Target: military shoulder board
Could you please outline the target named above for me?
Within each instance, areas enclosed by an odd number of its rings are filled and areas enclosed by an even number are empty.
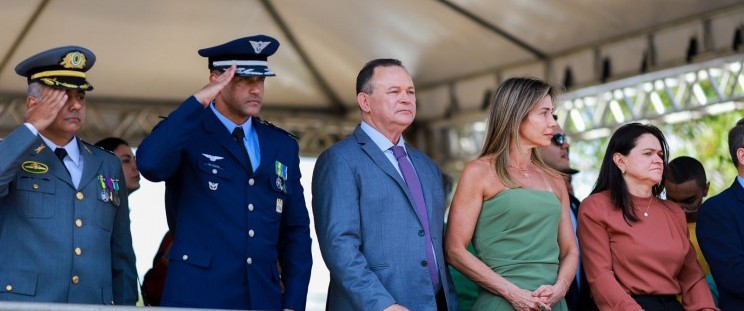
[[[296,135],[267,121],[257,117],[255,117],[257,120],[258,121],[264,125],[269,126],[267,127],[273,128],[279,131],[284,133],[294,139],[297,140],[300,138]]]

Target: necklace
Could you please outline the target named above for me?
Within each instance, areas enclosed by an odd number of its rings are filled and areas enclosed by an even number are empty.
[[[529,177],[529,175],[527,171],[528,169],[526,165],[524,168],[520,168],[519,166],[512,165],[510,164],[509,166],[518,169],[516,170],[526,177]]]
[[[649,202],[648,204],[645,212],[643,212],[643,216],[646,217],[650,216],[649,215],[648,212],[650,208],[651,203],[653,199],[653,195],[650,199],[649,197]]]

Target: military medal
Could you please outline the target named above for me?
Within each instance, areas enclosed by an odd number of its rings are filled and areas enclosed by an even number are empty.
[[[118,179],[112,179],[113,186],[114,188],[114,192],[112,195],[112,202],[114,206],[118,207],[120,204],[119,186]]]
[[[107,203],[109,202],[109,199],[110,195],[108,190],[107,189],[105,181],[104,183],[104,179],[103,175],[99,175],[99,180],[101,187],[101,191],[99,196],[101,200]]]
[[[287,192],[286,182],[287,180],[287,166],[285,165],[279,161],[275,161],[275,170],[277,177],[276,182],[277,188],[286,194]]]
[[[106,184],[110,190],[108,192],[110,202],[111,201],[113,201],[114,194],[113,193],[114,190],[111,177],[107,177],[105,178]]]

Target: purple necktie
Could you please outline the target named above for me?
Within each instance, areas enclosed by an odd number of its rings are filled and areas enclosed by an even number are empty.
[[[411,163],[406,156],[406,152],[402,146],[394,146],[390,148],[398,161],[399,167],[409,190],[414,200],[415,206],[424,230],[425,244],[427,261],[427,265],[434,289],[437,290],[439,286],[438,270],[436,266],[434,251],[432,243],[426,206],[421,184],[417,176]]]

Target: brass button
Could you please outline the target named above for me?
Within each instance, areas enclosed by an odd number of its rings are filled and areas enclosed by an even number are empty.
[[[79,228],[82,227],[83,223],[81,219],[80,220],[79,218],[75,220],[75,226]]]
[[[253,264],[252,263],[252,259],[253,258],[249,257],[246,259],[246,263],[249,265]]]
[[[77,247],[74,251],[77,256],[79,256],[83,253],[82,252],[81,248]]]
[[[213,169],[212,172],[213,174],[217,174],[218,173],[217,169]]]
[[[72,283],[74,284],[78,284],[79,282],[79,277],[77,276],[73,276],[72,279]]]
[[[83,200],[84,198],[84,196],[82,192],[77,192],[76,194],[76,198],[79,200]]]
[[[33,184],[32,186],[34,190],[38,190],[39,189],[39,185],[37,184]]]
[[[252,186],[254,185],[255,181],[253,178],[250,178],[248,182],[249,185]]]
[[[254,205],[252,204],[248,204],[248,210],[252,212],[254,209]]]
[[[12,285],[6,285],[5,289],[7,290],[5,291],[12,291],[13,288]]]
[[[187,261],[188,259],[188,255],[183,255],[182,258],[182,260]]]
[[[249,237],[254,237],[255,233],[254,230],[250,229],[248,233]]]

